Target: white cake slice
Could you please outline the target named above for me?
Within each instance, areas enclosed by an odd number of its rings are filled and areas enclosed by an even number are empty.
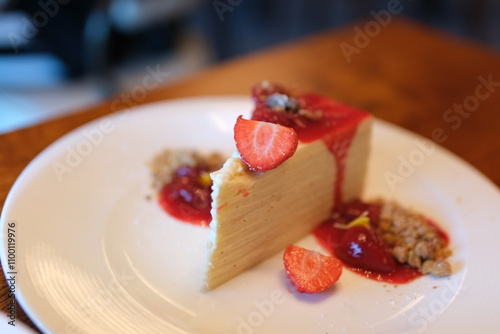
[[[307,234],[320,223],[329,217],[335,205],[348,200],[360,197],[362,193],[369,151],[372,119],[369,115],[356,110],[356,120],[349,119],[343,124],[338,124],[329,131],[324,133],[316,140],[300,142],[294,155],[277,168],[264,172],[254,172],[242,161],[237,151],[220,170],[212,173],[213,184],[212,201],[212,217],[206,273],[204,287],[209,290],[214,288],[281,251],[289,245]],[[342,115],[346,114],[346,107],[342,105]]]

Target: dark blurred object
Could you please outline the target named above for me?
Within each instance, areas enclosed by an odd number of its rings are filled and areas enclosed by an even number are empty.
[[[108,50],[107,60],[109,64],[115,64],[130,58],[172,50],[177,47],[177,38],[182,35],[183,28],[188,25],[186,21],[190,14],[202,0],[110,0],[106,7],[106,18],[109,25],[109,32],[108,45],[101,45]]]
[[[3,6],[0,10],[22,12],[27,16],[19,20],[19,33],[1,32],[7,34],[10,46],[0,51],[4,53],[19,53],[48,52],[58,57],[66,65],[68,78],[74,78],[105,71],[125,60],[142,55],[148,55],[174,48],[174,41],[186,13],[192,10],[199,0],[48,0],[4,0]]]
[[[372,11],[377,12],[388,8],[389,3],[398,3],[403,9],[398,16],[408,17],[458,36],[474,40],[500,50],[500,1],[494,0],[420,0],[416,1],[406,0],[330,0],[318,1],[296,0],[254,0],[250,1],[234,0],[222,0],[205,2],[204,16],[206,28],[214,42],[219,59],[225,59],[254,50],[323,30],[342,26],[349,22],[366,19],[373,20]]]
[[[202,0],[111,0],[109,6],[109,13],[111,24],[119,31],[132,33],[156,25],[160,25],[178,18],[193,10]]]
[[[58,2],[54,0],[50,1],[30,0],[20,0],[9,3],[7,9],[25,12],[32,21],[22,22],[23,27],[22,34],[18,36],[19,43],[12,45],[15,52],[49,52],[58,56],[67,66],[67,73],[69,77],[79,76],[85,73],[86,69],[85,63],[84,36],[85,26],[91,11],[95,8],[96,0],[76,1],[77,0],[70,1],[66,0]],[[11,41],[16,41],[12,36]]]
[[[48,19],[40,25],[36,34],[29,43],[20,48],[19,52],[49,51],[64,62],[69,77],[76,77],[91,73],[102,73],[127,60],[176,48],[176,39],[181,38],[179,32],[187,27],[202,32],[210,43],[217,60],[221,60],[327,29],[335,28],[356,20],[373,19],[373,13],[387,8],[389,3],[398,2],[403,9],[398,16],[405,16],[463,37],[500,49],[500,1],[494,0],[377,0],[324,0],[320,1],[290,0],[100,0],[0,0],[0,11],[16,10],[25,12],[31,21]],[[13,52],[12,48],[4,49],[0,52]]]

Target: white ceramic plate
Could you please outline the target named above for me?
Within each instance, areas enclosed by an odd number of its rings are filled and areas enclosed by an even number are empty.
[[[212,292],[200,292],[207,229],[179,222],[166,215],[154,201],[145,199],[151,194],[147,160],[166,147],[217,150],[229,155],[233,149],[232,129],[237,114],[249,115],[251,101],[236,96],[177,100],[144,106],[92,122],[70,133],[48,147],[24,171],[9,194],[2,216],[2,263],[8,272],[8,224],[15,224],[15,264],[17,297],[28,314],[42,331],[56,333],[337,333],[404,333],[408,332],[453,333],[488,332],[500,329],[496,314],[500,304],[499,284],[500,272],[496,255],[500,228],[500,195],[498,189],[470,166],[434,144],[404,130],[380,121],[375,122],[373,146],[366,197],[381,196],[399,201],[432,217],[449,233],[454,254],[451,259],[455,273],[446,279],[425,277],[406,285],[397,286],[371,281],[346,271],[334,288],[316,295],[296,294],[286,279],[279,254]],[[298,243],[306,247],[320,249],[310,235]]]

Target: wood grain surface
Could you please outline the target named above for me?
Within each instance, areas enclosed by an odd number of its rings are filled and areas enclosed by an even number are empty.
[[[147,94],[134,99],[131,90],[99,105],[62,118],[0,136],[0,203],[2,207],[9,190],[25,166],[48,145],[68,132],[89,121],[124,108],[133,111],[136,105],[167,99],[205,95],[249,94],[249,88],[253,83],[266,79],[317,92],[372,113],[379,118],[396,124],[438,142],[475,167],[498,186],[500,181],[500,56],[492,51],[470,42],[462,41],[407,21],[393,19],[389,25],[363,39],[357,31],[364,31],[366,22],[360,22],[339,30],[331,31],[251,54],[210,68],[180,81],[147,90]],[[3,279],[0,286],[0,309],[6,313],[10,300],[6,283]],[[16,320],[26,322],[35,328],[19,308]],[[352,52],[347,58],[341,47],[349,48]]]

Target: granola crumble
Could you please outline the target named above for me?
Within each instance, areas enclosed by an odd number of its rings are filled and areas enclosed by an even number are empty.
[[[447,247],[446,242],[439,234],[437,229],[431,224],[421,215],[405,209],[394,203],[382,203],[380,216],[379,229],[385,242],[391,247],[394,258],[399,262],[418,269],[423,274],[430,274],[440,277],[451,275],[452,271],[450,263],[445,259],[451,255],[451,250]]]

